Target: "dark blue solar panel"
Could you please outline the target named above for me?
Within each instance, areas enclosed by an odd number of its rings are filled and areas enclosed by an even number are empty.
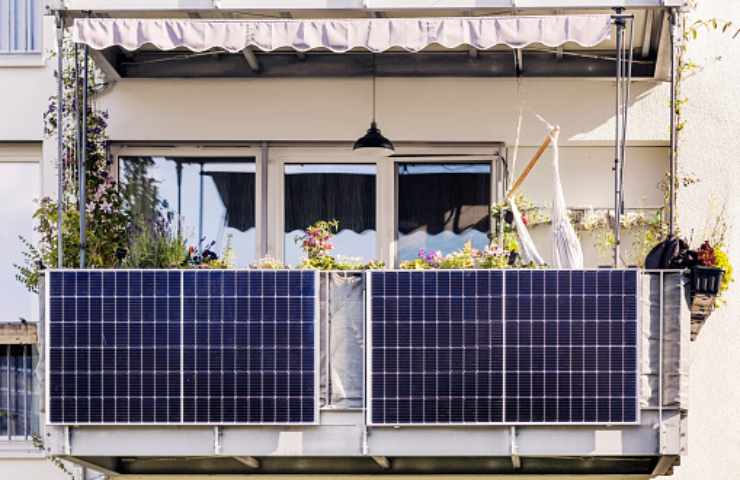
[[[157,271],[115,271],[50,271],[48,292],[49,360],[49,419],[51,423],[75,424],[252,423],[314,423],[316,419],[316,375],[315,322],[316,291],[315,272]]]
[[[571,271],[541,270],[513,270],[504,272],[496,271],[371,272],[371,363],[370,420],[372,424],[516,423],[633,423],[637,421],[637,270]]]
[[[315,272],[259,271],[240,272],[230,271],[186,271],[184,275],[185,298],[184,303],[184,423],[315,423],[316,417],[315,305]]]
[[[49,272],[49,418],[52,423],[94,424],[99,423],[175,423],[181,421],[180,400],[180,272],[151,271],[147,272],[109,271],[53,272]]]
[[[636,339],[637,325],[636,290],[638,272],[634,270],[604,270],[600,271],[506,271],[506,343],[505,422],[510,423],[629,423],[637,421],[637,401],[636,397],[637,365]]]
[[[371,272],[372,315],[371,320],[371,424],[424,424],[497,423],[502,421],[503,373],[503,327],[501,305],[502,272],[494,271],[442,271],[438,272]]]

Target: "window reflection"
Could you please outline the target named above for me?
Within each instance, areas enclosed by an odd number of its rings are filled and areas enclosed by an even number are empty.
[[[376,225],[376,165],[350,164],[292,164],[285,166],[285,219],[284,262],[289,265],[296,265],[303,259],[303,252],[295,240],[302,235],[304,229],[319,220],[338,220],[340,230],[335,237],[333,255],[350,257],[367,261],[375,259]]]
[[[155,205],[174,214],[174,225],[189,245],[202,249],[213,243],[210,249],[222,254],[226,244],[230,239],[237,265],[244,266],[255,260],[256,254],[255,209],[255,158],[207,157],[121,157],[121,177],[127,188],[134,193],[143,215]]]
[[[470,240],[475,248],[484,249],[489,243],[490,219],[489,215],[491,170],[490,164],[478,163],[399,163],[398,168],[398,241],[399,257],[401,261],[416,258],[420,249],[439,251],[446,254],[463,247]]]

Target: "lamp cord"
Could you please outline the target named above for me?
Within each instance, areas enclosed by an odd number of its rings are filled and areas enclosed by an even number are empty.
[[[376,61],[375,52],[372,55],[372,123],[375,124],[376,122]]]

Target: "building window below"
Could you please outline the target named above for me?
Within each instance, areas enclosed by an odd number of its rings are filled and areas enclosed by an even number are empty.
[[[0,440],[28,440],[39,432],[39,420],[38,415],[39,407],[37,390],[34,383],[33,350],[32,345],[0,345]]]

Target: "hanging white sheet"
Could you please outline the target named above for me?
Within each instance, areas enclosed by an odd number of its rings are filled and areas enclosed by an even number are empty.
[[[451,49],[466,44],[482,51],[501,44],[520,49],[532,43],[555,47],[572,42],[584,47],[592,47],[608,39],[612,30],[610,15],[593,14],[588,15],[477,17],[431,18],[329,19],[293,19],[236,21],[218,20],[104,18],[81,18],[74,21],[73,34],[74,41],[98,50],[118,46],[130,51],[139,49],[145,45],[152,45],[161,50],[183,48],[196,52],[219,48],[235,53],[250,47],[265,51],[287,48],[302,51],[325,49],[340,53],[358,49],[380,52],[395,48],[416,52],[435,44]]]

